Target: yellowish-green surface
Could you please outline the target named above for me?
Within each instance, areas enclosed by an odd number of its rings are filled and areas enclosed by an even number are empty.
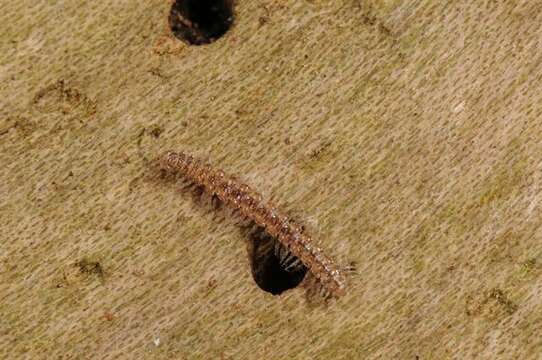
[[[166,1],[135,1],[1,0],[0,25],[0,358],[127,359],[366,359],[539,359],[542,350],[542,6],[538,1],[364,1],[238,0],[235,26],[223,37],[209,46],[189,47],[168,37],[166,18],[171,4]],[[351,278],[346,296],[326,306],[309,306],[300,287],[276,297],[262,291],[251,278],[245,238],[232,221],[220,220],[173,186],[148,180],[148,161],[167,149],[183,150],[202,157],[244,180],[303,221],[324,249],[342,264],[356,261],[359,275]]]

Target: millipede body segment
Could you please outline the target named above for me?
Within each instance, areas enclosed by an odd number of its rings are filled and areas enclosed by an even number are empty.
[[[257,225],[264,228],[266,232],[275,238],[304,264],[318,281],[325,291],[336,297],[344,295],[346,283],[344,274],[334,262],[322,252],[320,248],[314,245],[310,236],[303,233],[302,228],[270,203],[263,200],[262,196],[248,186],[225,174],[222,170],[216,169],[205,163],[185,153],[168,151],[160,157],[160,167],[168,172],[178,173],[188,181],[202,188],[210,195],[215,196],[227,206],[238,211],[243,216],[252,221]]]

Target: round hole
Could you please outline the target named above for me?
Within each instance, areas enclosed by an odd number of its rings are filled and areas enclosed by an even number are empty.
[[[249,234],[249,249],[251,261],[252,273],[254,280],[261,289],[274,295],[278,295],[287,290],[297,287],[303,280],[307,271],[306,266],[300,266],[296,271],[286,271],[281,264],[279,259],[275,252],[275,239],[268,234],[262,228],[258,228]]]
[[[172,6],[169,17],[169,23],[171,30],[176,37],[192,45],[201,45],[211,43],[225,34],[229,29],[233,22],[233,0],[176,0]]]

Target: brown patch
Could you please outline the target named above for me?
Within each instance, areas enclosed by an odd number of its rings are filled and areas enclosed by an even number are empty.
[[[270,20],[266,17],[263,16],[258,19],[259,26],[261,27],[267,23]]]
[[[186,45],[183,43],[178,41],[168,34],[165,34],[157,38],[152,48],[152,53],[159,56],[168,55],[177,55],[177,56],[181,54]],[[152,75],[158,76],[156,73]]]
[[[26,118],[18,116],[13,117],[9,117],[5,120],[5,124],[0,127],[0,136],[6,135],[12,130],[16,130],[20,132],[22,136],[27,136],[36,130],[37,127],[35,123]]]
[[[61,79],[55,83],[45,87],[36,93],[32,99],[31,104],[43,112],[53,112],[58,111],[64,114],[68,114],[73,112],[78,109],[82,110],[87,116],[95,115],[97,106],[95,102],[89,98],[76,88],[66,84],[65,80]]]
[[[362,11],[360,15],[362,23],[369,26],[374,27],[382,35],[388,38],[395,40],[395,37],[392,32],[391,29],[384,24],[381,19],[374,15],[374,11],[370,4],[366,4],[364,9],[359,9]],[[362,6],[358,4],[358,9]]]
[[[490,318],[500,318],[503,316],[510,316],[517,310],[518,306],[513,302],[509,298],[500,288],[493,288],[483,293],[481,297],[477,298],[472,296],[468,296],[466,302],[465,311],[468,316],[482,316]]]
[[[209,289],[213,289],[217,286],[218,282],[216,279],[210,279],[207,283],[207,285]]]
[[[332,145],[332,141],[326,141],[324,142],[316,148],[309,152],[308,157],[311,159],[315,159],[319,157]]]
[[[149,134],[155,138],[159,138],[163,131],[163,129],[156,125],[149,129]]]
[[[398,49],[400,48],[399,44],[398,37],[390,27],[384,23],[384,22],[379,16],[375,15],[375,11],[370,3],[366,2],[357,2],[355,11],[352,13],[360,13],[359,17],[362,24],[371,28],[375,30],[375,31],[383,41],[389,42],[394,48]],[[402,52],[398,52],[398,56],[403,59],[404,55]]]
[[[57,288],[66,288],[79,283],[84,279],[88,279],[97,278],[102,281],[104,281],[105,273],[101,264],[99,261],[91,260],[85,258],[61,270],[60,277],[54,280],[54,286]]]
[[[261,27],[268,23],[270,19],[270,11],[266,6],[262,6],[263,10],[264,10],[265,14],[259,17],[258,20],[259,27]]]
[[[102,266],[100,262],[98,261],[94,261],[86,259],[83,259],[75,263],[75,265],[79,270],[80,274],[93,275],[103,279],[104,276],[104,271]]]
[[[172,77],[172,75],[168,75],[164,73],[160,67],[152,67],[148,72],[152,75],[158,77],[162,79],[168,79]]]

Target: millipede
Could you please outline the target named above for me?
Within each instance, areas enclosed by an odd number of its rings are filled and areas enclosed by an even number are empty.
[[[186,181],[191,185],[195,185],[199,192],[203,192],[210,196],[214,201],[218,201],[259,227],[276,240],[275,253],[280,260],[280,264],[287,271],[292,271],[304,265],[307,269],[310,277],[307,281],[324,297],[339,297],[345,294],[346,286],[346,279],[345,272],[317,246],[313,244],[312,238],[304,232],[303,227],[275,207],[271,202],[265,201],[261,195],[250,187],[219,169],[214,168],[209,164],[183,152],[167,151],[160,156],[158,160],[160,168],[164,171],[180,175]]]

